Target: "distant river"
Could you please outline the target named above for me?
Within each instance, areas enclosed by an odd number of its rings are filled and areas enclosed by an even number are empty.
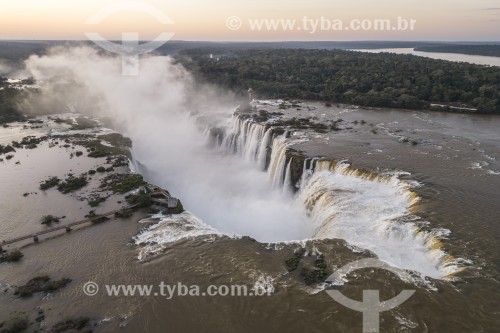
[[[357,49],[351,51],[356,51],[374,53],[380,53],[384,52],[400,54],[410,54],[429,58],[438,59],[457,62],[467,62],[467,63],[483,65],[500,66],[500,57],[494,57],[471,55],[448,53],[436,53],[415,51],[413,48],[389,48],[387,49]]]

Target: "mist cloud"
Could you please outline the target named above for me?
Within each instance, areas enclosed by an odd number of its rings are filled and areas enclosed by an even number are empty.
[[[33,111],[63,111],[68,104],[75,105],[80,112],[111,117],[123,133],[133,140],[133,157],[146,168],[142,170],[150,181],[166,188],[183,201],[185,207],[208,223],[223,232],[249,235],[263,241],[301,239],[312,235],[311,226],[307,223],[303,209],[280,190],[272,190],[265,173],[237,157],[207,149],[204,136],[193,118],[193,112],[207,121],[221,125],[228,121],[236,105],[233,96],[221,92],[209,86],[202,86],[196,83],[188,72],[169,57],[152,55],[140,58],[139,76],[127,77],[121,75],[121,57],[104,56],[92,47],[54,48],[46,56],[32,56],[26,62],[26,69],[41,85],[40,93],[26,101]]]

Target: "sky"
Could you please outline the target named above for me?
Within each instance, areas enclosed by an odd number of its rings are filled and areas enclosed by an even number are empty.
[[[99,33],[104,39],[121,39],[124,32],[136,32],[141,40],[152,40],[164,32],[174,33],[173,39],[179,40],[244,41],[317,40],[407,40],[500,41],[500,0],[342,0],[184,0],[180,1],[162,0],[148,0],[136,1],[139,5],[127,7],[128,0],[0,0],[0,39],[57,39],[86,40],[86,33]],[[390,29],[375,29],[374,19],[390,20]],[[398,17],[407,22],[414,21],[414,29],[404,29],[404,24],[397,25]],[[267,20],[275,20],[269,27],[258,28],[258,24]],[[97,13],[105,13],[89,24],[89,18],[96,17]],[[288,20],[285,29],[281,20]],[[363,21],[366,28],[360,26]],[[272,25],[278,23],[277,28]]]

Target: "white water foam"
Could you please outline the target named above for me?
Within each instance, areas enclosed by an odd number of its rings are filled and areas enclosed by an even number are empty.
[[[275,292],[275,278],[271,276],[264,273],[259,273],[261,274],[253,275],[254,281],[254,283],[251,289],[254,293],[254,294],[261,295],[270,295]]]
[[[299,199],[308,207],[312,221],[316,227],[314,238],[340,238],[358,247],[372,251],[381,259],[401,268],[414,270],[434,278],[439,278],[445,274],[439,266],[444,253],[440,252],[434,253],[428,249],[425,239],[416,238],[417,226],[410,222],[404,221],[410,210],[412,204],[406,194],[406,189],[396,177],[386,183],[382,183],[342,174],[342,164],[333,172],[325,170],[314,173],[307,185],[300,194]]]
[[[141,231],[138,235],[134,237],[135,244],[142,246],[138,255],[138,260],[143,260],[149,256],[156,254],[162,251],[166,244],[176,242],[183,239],[211,235],[223,236],[223,234],[205,223],[188,211],[175,215],[156,215],[140,221],[142,223],[149,223],[154,222],[159,218],[158,222]]]

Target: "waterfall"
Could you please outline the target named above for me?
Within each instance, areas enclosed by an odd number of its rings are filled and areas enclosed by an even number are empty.
[[[312,175],[314,171],[315,163],[320,159],[317,157],[315,157],[311,159],[310,158],[306,158],[304,162],[303,167],[301,178],[299,184],[299,190],[303,190],[304,186],[308,183],[307,182]],[[309,168],[307,165],[308,160],[309,162],[310,160]]]
[[[234,115],[228,133],[222,139],[218,137],[214,140],[221,151],[232,154],[236,154],[248,161],[256,163],[261,170],[265,170],[266,168],[269,147],[271,146],[271,153],[269,161],[269,166],[267,170],[272,186],[278,188],[284,186],[286,177],[285,176],[287,166],[286,155],[287,149],[291,142],[284,137],[287,135],[274,136],[271,128],[266,129],[264,125],[256,123],[251,119],[243,119]],[[292,168],[290,162],[288,167]],[[291,183],[286,186],[291,186]]]
[[[304,206],[315,229],[311,238],[340,238],[355,246],[372,251],[381,259],[401,268],[414,270],[431,277],[440,278],[458,271],[452,257],[447,255],[442,249],[438,230],[424,231],[413,221],[417,218],[411,214],[419,200],[418,195],[411,190],[411,184],[399,179],[396,175],[383,175],[368,171],[352,168],[348,163],[328,161],[316,157],[305,159],[302,168],[302,175],[297,185],[299,189],[295,199]],[[287,161],[287,148],[299,141],[287,138],[288,135],[273,135],[273,129],[254,122],[250,119],[240,119],[237,115],[232,118],[232,125],[227,135],[220,140],[222,150],[228,153],[235,154],[258,165],[259,169],[265,170],[268,162],[267,176],[273,188],[282,188],[285,193],[293,188],[291,171],[293,163],[292,156]]]
[[[299,192],[298,200],[304,204],[316,229],[313,238],[341,238],[353,245],[372,251],[381,259],[401,268],[413,270],[434,278],[441,278],[457,272],[458,268],[454,259],[442,250],[439,235],[443,230],[423,231],[415,222],[416,217],[410,213],[420,199],[411,189],[411,185],[394,175],[382,175],[367,171],[351,168],[348,163],[319,160],[316,164],[315,170]]]
[[[291,157],[287,165],[284,180],[283,191],[286,192],[288,192],[292,190],[292,189],[291,168],[293,160],[293,157]]]
[[[273,140],[272,150],[270,163],[268,171],[268,176],[274,188],[283,186],[284,180],[284,176],[286,165],[286,151],[288,146],[286,140],[283,135]]]
[[[269,145],[270,146],[272,138],[272,129],[270,128],[265,131],[263,139],[261,141],[258,153],[258,159],[257,159],[259,167],[262,171],[266,169],[267,149]]]
[[[251,161],[258,161],[259,151],[261,147],[261,143],[264,136],[265,128],[264,126],[253,124],[255,126],[251,126],[248,135],[247,142],[244,147],[244,155],[246,160]]]
[[[249,161],[256,162],[264,169],[266,160],[266,149],[271,140],[271,129],[266,130],[265,126],[255,123],[250,119],[243,120],[235,116],[232,120],[231,128],[228,134],[224,136],[222,140],[219,139],[220,145],[219,149],[224,152],[238,155]]]

